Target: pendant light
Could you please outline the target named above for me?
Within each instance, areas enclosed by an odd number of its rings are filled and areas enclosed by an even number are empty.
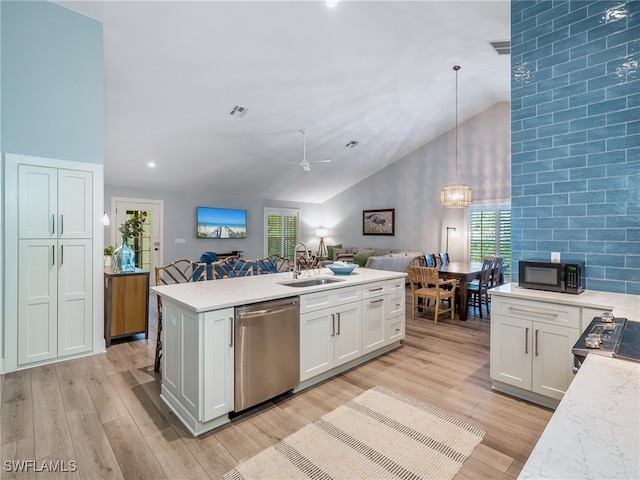
[[[458,71],[462,68],[458,65],[454,65],[453,68],[456,74],[456,86],[455,90],[456,94],[456,111],[455,146],[455,184],[444,186],[440,193],[440,203],[446,208],[463,208],[469,206],[473,200],[473,195],[472,191],[468,185],[458,183]]]

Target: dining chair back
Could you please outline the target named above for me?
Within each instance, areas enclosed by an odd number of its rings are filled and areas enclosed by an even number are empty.
[[[450,258],[448,252],[443,252],[438,255],[440,259],[440,264],[443,265],[447,265],[449,262],[450,264]]]
[[[155,272],[156,286],[193,282],[206,280],[206,264],[196,262],[186,259],[180,259],[165,265],[155,267]],[[162,297],[156,294],[158,311],[157,316],[157,332],[154,371],[158,372],[161,364],[162,350],[162,327],[163,323],[162,306]]]
[[[434,254],[426,254],[424,255],[426,266],[430,268],[435,268],[437,265],[436,255]]]
[[[493,287],[501,285],[504,283],[504,277],[503,273],[504,259],[503,257],[495,257],[494,260],[491,275],[490,282],[490,286]]]
[[[434,324],[437,324],[440,313],[445,313],[450,312],[452,321],[455,313],[454,304],[451,299],[455,297],[456,285],[456,280],[443,280],[439,278],[437,268],[424,267],[418,266],[409,266],[408,271],[411,290],[412,306],[412,319],[415,319],[415,314],[418,309],[426,310],[428,306],[428,300],[434,300]],[[448,300],[448,307],[443,308],[442,301]],[[422,300],[421,304],[418,300]]]
[[[494,261],[494,257],[483,257],[481,271],[479,280],[469,283],[467,287],[468,295],[468,301],[469,305],[477,308],[481,317],[483,316],[482,311],[482,305],[485,305],[488,314],[490,314],[490,296],[488,293],[489,288],[491,288],[491,276],[493,271]]]

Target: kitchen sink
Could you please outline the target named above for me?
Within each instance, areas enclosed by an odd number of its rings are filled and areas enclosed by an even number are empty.
[[[313,278],[311,279],[294,280],[285,282],[279,282],[280,286],[281,285],[292,287],[305,287],[322,285],[334,283],[344,281],[340,279],[328,278]]]

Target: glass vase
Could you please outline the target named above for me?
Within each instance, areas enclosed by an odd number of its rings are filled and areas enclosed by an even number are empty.
[[[113,256],[112,269],[113,273],[134,272],[135,270],[135,252],[123,241],[122,245],[115,249]]]

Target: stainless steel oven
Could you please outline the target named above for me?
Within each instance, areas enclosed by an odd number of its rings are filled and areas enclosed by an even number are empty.
[[[589,354],[595,354],[637,362],[640,362],[640,322],[630,321],[624,318],[614,318],[610,321],[605,321],[600,317],[594,317],[571,349],[574,356],[574,365],[573,370],[576,374],[581,365]]]

